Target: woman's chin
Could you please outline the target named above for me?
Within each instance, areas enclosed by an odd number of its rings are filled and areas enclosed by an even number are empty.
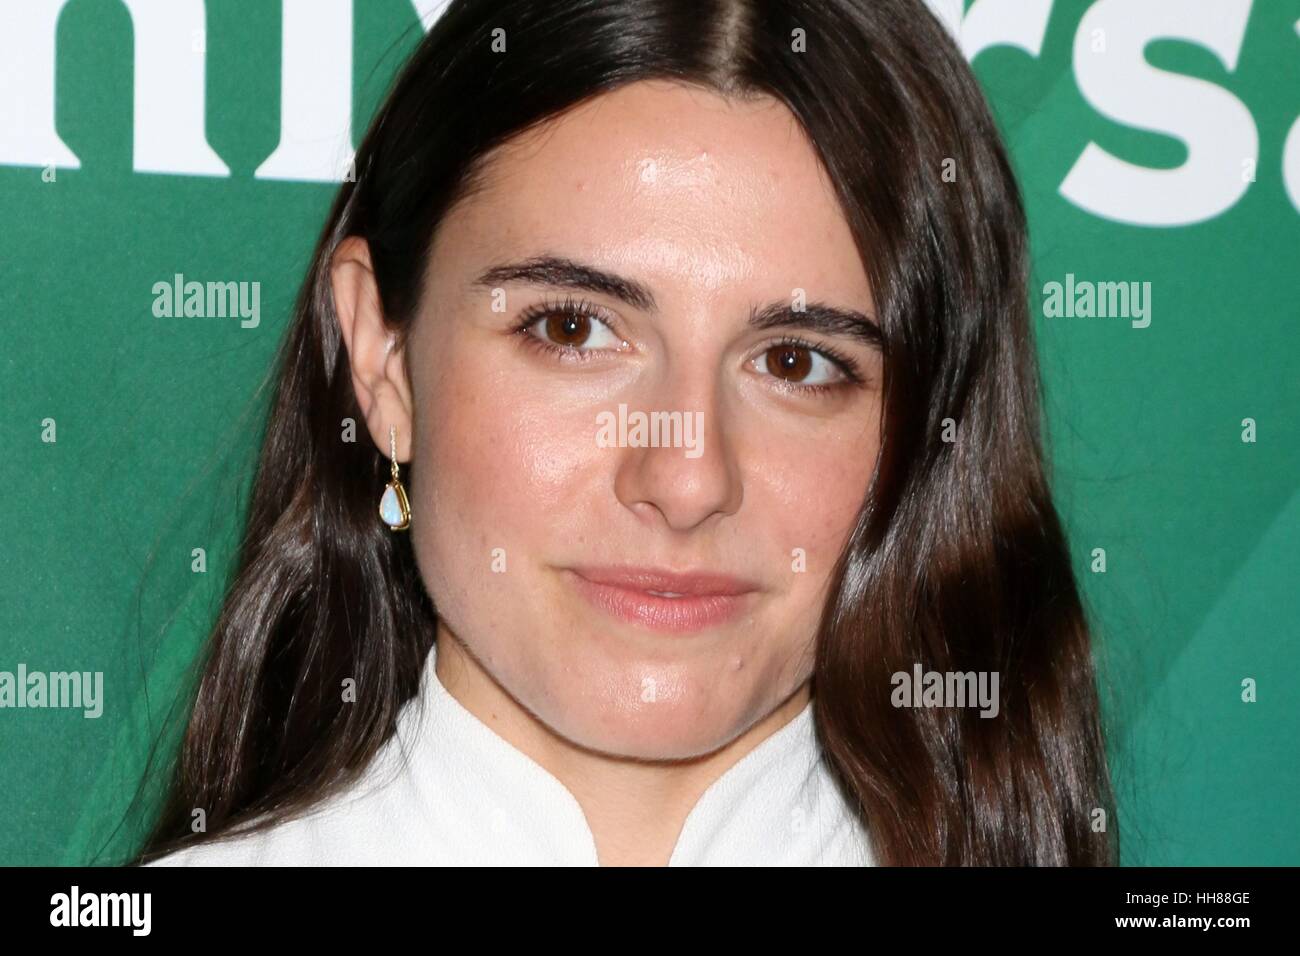
[[[649,668],[633,667],[593,676],[580,687],[572,686],[573,671],[562,675],[566,685],[545,698],[564,702],[549,714],[544,706],[533,711],[553,730],[572,743],[592,751],[642,760],[682,760],[705,755],[727,744],[771,708],[761,687],[735,687],[732,695],[722,695],[716,677],[678,672],[665,679],[643,676],[653,671]]]

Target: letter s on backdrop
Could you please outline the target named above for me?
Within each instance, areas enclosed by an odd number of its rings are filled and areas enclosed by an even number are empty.
[[[1187,40],[1209,48],[1230,72],[1236,68],[1253,0],[1216,0],[1212,3],[1179,0],[1099,0],[1082,17],[1075,35],[1073,67],[1080,92],[1100,114],[1129,126],[1174,135],[1188,147],[1188,160],[1173,170],[1151,169],[1126,162],[1090,142],[1062,182],[1060,194],[1088,212],[1112,220],[1150,226],[1180,226],[1202,221],[1224,212],[1240,199],[1251,183],[1241,175],[1245,160],[1258,161],[1258,134],[1251,113],[1239,99],[1215,84],[1153,68],[1143,57],[1147,44],[1160,37]],[[1106,50],[1093,52],[1094,31],[1103,31]]]

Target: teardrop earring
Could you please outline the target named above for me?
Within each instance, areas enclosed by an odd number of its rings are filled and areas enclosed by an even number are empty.
[[[379,513],[382,520],[394,531],[405,530],[409,527],[411,515],[408,497],[399,477],[399,468],[396,458],[396,448],[395,427],[390,427],[390,445],[391,479],[387,484],[379,505]]]

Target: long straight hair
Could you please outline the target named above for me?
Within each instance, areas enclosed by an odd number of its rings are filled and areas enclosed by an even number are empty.
[[[634,81],[666,78],[731,96],[772,95],[793,111],[830,176],[869,278],[883,338],[883,440],[871,487],[833,574],[818,633],[813,683],[815,721],[827,758],[869,833],[875,860],[884,864],[1111,864],[1118,850],[1089,630],[1044,464],[1037,365],[1029,310],[1026,224],[1019,191],[986,101],[960,50],[920,0],[453,0],[400,72],[358,148],[354,180],[339,186],[282,347],[237,567],[210,639],[165,806],[138,862],[240,830],[258,831],[299,814],[352,782],[393,733],[398,712],[414,694],[436,630],[436,608],[418,572],[408,535],[393,535],[375,519],[375,496],[386,480],[387,456],[367,443],[338,440],[344,419],[361,420],[330,291],[330,259],[342,238],[359,235],[369,244],[386,321],[403,340],[416,313],[433,235],[451,205],[471,195],[492,149],[581,102]],[[1000,713],[989,720],[970,707],[895,707],[893,674],[995,672],[1000,678]],[[354,703],[340,700],[347,677],[368,689]],[[191,815],[202,809],[207,832],[191,832]]]

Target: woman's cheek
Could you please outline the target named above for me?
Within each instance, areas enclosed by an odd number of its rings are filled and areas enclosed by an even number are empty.
[[[544,563],[566,513],[584,514],[593,506],[592,467],[598,467],[595,416],[575,411],[563,412],[563,402],[538,401],[536,388],[507,388],[498,380],[466,399],[468,384],[449,377],[432,406],[467,410],[446,415],[425,414],[420,443],[421,465],[417,475],[413,508],[418,510],[416,544],[435,575],[445,579],[464,578],[464,569],[485,570],[516,567],[523,562]],[[464,580],[461,585],[472,589],[472,581]]]
[[[599,490],[588,485],[592,467],[598,467],[602,450],[596,444],[596,412],[577,408],[566,409],[562,402],[539,402],[523,399],[500,412],[509,425],[500,438],[508,457],[497,463],[502,473],[499,480],[511,483],[508,492],[513,498],[526,500],[535,514],[561,514],[567,511],[600,507],[603,503],[592,498]]]
[[[788,445],[789,454],[770,464],[776,469],[777,497],[768,510],[771,520],[780,522],[778,538],[790,542],[785,554],[796,570],[802,564],[805,572],[796,574],[804,602],[820,611],[820,594],[828,583],[830,573],[848,539],[865,499],[876,457],[875,448],[864,442],[859,454],[845,456],[845,451],[854,447],[851,443],[816,442],[807,444]]]

